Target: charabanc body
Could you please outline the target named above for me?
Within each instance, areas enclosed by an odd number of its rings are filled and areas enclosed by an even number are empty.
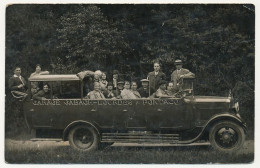
[[[81,151],[89,151],[97,149],[99,146],[111,144],[115,142],[128,143],[164,143],[187,144],[199,141],[210,141],[213,147],[221,151],[234,151],[238,149],[242,146],[245,139],[245,133],[246,127],[238,112],[238,104],[233,101],[232,97],[200,96],[194,96],[192,79],[184,79],[184,86],[185,96],[180,96],[164,98],[117,99],[112,99],[92,100],[84,98],[84,82],[76,75],[42,75],[30,78],[28,83],[35,82],[43,83],[46,82],[51,86],[51,91],[52,99],[36,100],[29,98],[24,101],[24,111],[27,124],[30,129],[35,130],[36,140],[49,139],[69,141],[72,147]]]

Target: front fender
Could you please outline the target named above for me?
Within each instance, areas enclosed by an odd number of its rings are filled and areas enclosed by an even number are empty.
[[[208,120],[208,121],[203,127],[201,131],[195,138],[189,140],[183,141],[178,142],[181,143],[186,144],[194,142],[198,140],[204,135],[209,132],[211,128],[216,122],[220,121],[229,120],[227,121],[232,121],[236,123],[242,127],[244,130],[246,134],[247,130],[246,123],[245,123],[238,117],[234,115],[226,113],[221,113],[223,114],[219,114],[214,116]]]
[[[242,121],[242,119],[234,115],[226,113],[222,113],[224,114],[219,114],[212,117],[204,126],[204,127],[203,131],[208,130],[209,130],[212,125],[217,122],[221,120],[227,120],[232,121],[236,123],[241,126],[244,130],[245,132],[247,131],[247,127],[245,122]]]

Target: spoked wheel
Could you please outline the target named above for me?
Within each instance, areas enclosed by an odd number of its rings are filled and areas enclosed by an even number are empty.
[[[216,149],[222,152],[232,152],[237,150],[241,148],[242,147],[245,140],[245,134],[243,128],[235,123],[230,121],[222,121],[224,122],[219,122],[214,125],[211,130],[209,136],[210,141],[212,146]]]
[[[97,133],[92,127],[84,126],[76,126],[70,131],[69,136],[69,142],[72,147],[77,150],[80,151],[86,152],[95,150],[98,148],[99,138],[98,134]]]

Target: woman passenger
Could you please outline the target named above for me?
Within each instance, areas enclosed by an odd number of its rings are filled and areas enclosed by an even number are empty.
[[[38,64],[36,66],[35,72],[33,72],[30,76],[30,78],[34,76],[43,75],[48,75],[49,73],[49,71],[41,71],[41,66],[42,65]],[[39,82],[31,82],[31,89],[32,95],[36,94],[40,89]]]
[[[134,94],[136,98],[141,98],[141,96],[139,92],[137,90],[137,83],[133,81],[131,85],[131,90],[133,94]]]
[[[124,88],[121,93],[122,100],[123,99],[136,99],[136,97],[132,91],[130,89],[130,82],[129,81],[125,81]]]
[[[51,99],[51,95],[49,89],[49,85],[48,84],[44,84],[43,86],[43,90],[41,90],[37,93],[34,95],[33,94],[33,99],[36,100],[40,100]]]

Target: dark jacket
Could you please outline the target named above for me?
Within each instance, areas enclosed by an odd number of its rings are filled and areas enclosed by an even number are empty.
[[[21,76],[21,80],[19,77],[13,76],[9,79],[8,85],[9,83],[9,89],[12,91],[16,91],[25,92],[27,88],[25,79],[22,77]],[[21,84],[25,85],[24,86],[20,88],[17,87]]]
[[[155,71],[152,72],[151,71],[148,75],[149,82],[151,94],[155,92],[159,87],[159,84],[161,80],[166,80],[166,76],[163,72],[159,71],[157,75],[155,75]]]
[[[141,97],[145,97],[145,98],[149,97],[149,88],[146,89],[146,90],[142,87],[136,90],[140,93]]]

